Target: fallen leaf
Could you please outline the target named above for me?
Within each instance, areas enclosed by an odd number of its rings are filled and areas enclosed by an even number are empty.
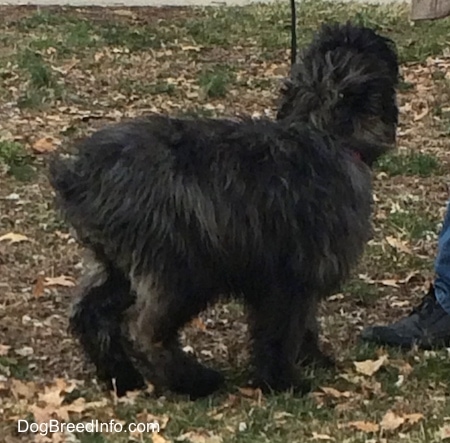
[[[320,440],[325,441],[323,440],[330,441],[335,439],[329,435],[325,434],[319,434],[315,432],[312,433],[312,438],[316,440]]]
[[[400,287],[399,286],[398,284],[398,280],[390,279],[384,279],[386,280],[381,280],[376,282],[379,283],[385,286],[396,288]]]
[[[0,356],[6,356],[11,348],[11,346],[0,344]]]
[[[124,9],[115,9],[117,10],[113,10],[113,14],[117,15],[117,16],[133,18],[133,19],[137,17],[136,16],[132,11]]]
[[[14,350],[14,352],[18,355],[22,357],[27,357],[34,354],[34,349],[30,347],[25,346],[25,347],[18,349]]]
[[[320,387],[321,390],[327,395],[338,399],[339,398],[349,398],[351,395],[351,393],[347,391],[345,392],[343,392],[331,387]]]
[[[239,391],[244,397],[252,398],[253,399],[260,400],[262,396],[262,392],[261,389],[257,388],[245,387],[241,387],[240,386]]]
[[[387,243],[392,247],[404,253],[408,254],[412,254],[412,251],[405,242],[399,239],[392,236],[387,236],[386,239]]]
[[[55,381],[55,385],[63,392],[67,393],[71,393],[77,386],[77,382],[73,380],[68,381],[62,378],[57,378]]]
[[[33,286],[32,295],[36,298],[38,298],[45,294],[45,278],[43,275],[39,275],[37,278],[35,285]]]
[[[47,405],[55,408],[60,407],[64,399],[61,388],[57,386],[53,386],[51,387],[45,387],[44,392],[38,395],[39,401],[43,402]]]
[[[372,422],[362,421],[356,421],[348,423],[348,426],[357,430],[367,433],[375,433],[379,431],[380,427],[378,424]]]
[[[382,356],[377,360],[369,360],[358,362],[354,362],[354,365],[356,369],[356,371],[362,374],[367,376],[371,376],[373,375],[387,362],[388,358],[385,354],[384,356]]]
[[[42,154],[55,151],[57,149],[57,145],[60,141],[59,140],[54,138],[55,137],[45,137],[36,141],[32,146],[32,148],[35,153]]]
[[[136,390],[134,391],[128,391],[127,390],[126,395],[117,398],[117,402],[120,403],[128,405],[134,405],[137,399],[140,395],[142,391]]]
[[[12,379],[11,384],[11,392],[16,399],[21,398],[31,399],[35,394],[36,390],[36,386],[33,382],[29,382],[25,383],[21,381],[16,379]]]
[[[393,411],[389,410],[384,416],[380,423],[380,426],[382,430],[388,431],[392,431],[397,429],[402,425],[404,424],[406,420],[405,418],[394,413]]]
[[[187,441],[191,443],[222,443],[223,439],[219,436],[207,431],[199,432],[192,431],[183,434],[176,438],[177,441]]]
[[[170,443],[170,441],[164,438],[161,434],[155,433],[152,436],[152,442],[155,443]]]
[[[406,421],[411,424],[415,424],[424,419],[425,418],[423,414],[419,413],[415,413],[411,414],[407,414],[403,415],[403,419],[404,417]]]
[[[191,322],[191,326],[198,329],[202,331],[206,331],[206,325],[200,318],[196,317]]]
[[[283,411],[278,411],[280,412],[275,412],[273,415],[274,420],[281,420],[288,417],[294,417],[294,415],[290,413]]]
[[[74,287],[76,283],[75,284],[75,280],[71,277],[63,275],[54,278],[48,277],[45,278],[45,286],[57,286],[70,287]]]
[[[449,440],[450,438],[450,425],[446,425],[448,426],[444,426],[439,429],[439,436],[441,440]]]
[[[426,116],[428,115],[430,110],[428,106],[427,106],[421,111],[423,112],[418,113],[414,113],[414,121],[416,122],[421,120]]]
[[[39,407],[36,405],[32,405],[29,407],[29,411],[33,414],[35,420],[37,424],[44,423],[48,423],[52,417],[54,412],[53,410],[46,407],[44,408]]]
[[[181,46],[182,51],[192,51],[199,52],[201,51],[201,47],[199,46],[193,46],[187,45],[185,46]]]
[[[9,233],[4,235],[0,237],[0,242],[3,241],[9,241],[10,243],[11,244],[18,243],[26,241],[30,241],[30,240],[27,236],[11,232]]]

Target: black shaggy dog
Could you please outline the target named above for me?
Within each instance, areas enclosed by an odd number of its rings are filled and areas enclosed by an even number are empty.
[[[80,241],[92,253],[97,267],[90,269],[71,317],[71,328],[97,368],[99,376],[114,385],[119,395],[145,384],[135,359],[137,354],[146,356],[154,370],[152,383],[195,398],[213,393],[224,379],[218,372],[205,367],[180,349],[178,333],[183,326],[222,295],[230,294],[242,298],[248,311],[253,347],[254,376],[258,386],[275,390],[306,389],[297,365],[317,349],[308,336],[315,337],[315,309],[320,298],[339,288],[361,256],[371,230],[371,163],[394,144],[397,119],[395,88],[399,72],[393,43],[371,30],[349,25],[325,26],[299,60],[286,90],[276,123],[265,119],[181,119],[152,115],[105,128],[84,141],[72,158],[57,158],[51,163],[50,174],[58,205]]]

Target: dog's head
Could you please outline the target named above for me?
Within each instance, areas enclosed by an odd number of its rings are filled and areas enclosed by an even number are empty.
[[[396,102],[396,90],[399,74],[398,61],[395,45],[391,40],[378,34],[369,28],[348,24],[328,24],[323,26],[312,42],[299,57],[282,92],[282,101],[276,118],[296,122],[305,122],[340,137],[357,139],[369,143],[391,145],[395,143],[398,118],[398,110]]]

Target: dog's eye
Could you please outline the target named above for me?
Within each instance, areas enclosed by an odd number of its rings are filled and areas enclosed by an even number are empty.
[[[344,93],[340,92],[342,93],[338,93],[340,94],[338,95],[339,99],[343,99],[345,97]]]

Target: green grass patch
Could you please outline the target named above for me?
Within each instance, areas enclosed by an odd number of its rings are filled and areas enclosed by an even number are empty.
[[[43,59],[42,55],[29,49],[27,49],[19,55],[19,67],[24,73],[28,79],[27,88],[18,101],[18,106],[22,108],[38,108],[47,103],[49,103],[56,99],[63,98],[63,88],[58,82],[57,77],[47,62]]]
[[[408,211],[404,210],[404,211],[393,212],[388,216],[387,225],[406,235],[413,240],[418,240],[423,238],[428,234],[436,235],[437,224],[437,220],[431,217],[427,214],[423,214],[415,210]]]
[[[234,76],[231,70],[227,67],[219,65],[203,71],[198,78],[198,82],[203,91],[207,97],[212,98],[222,98],[226,96],[230,87],[234,80]]]
[[[342,288],[342,292],[350,294],[352,300],[356,305],[361,306],[367,307],[373,305],[380,296],[380,291],[379,287],[373,284],[370,284],[359,279],[356,278],[351,280]]]
[[[15,142],[3,141],[0,140],[0,163],[3,163],[8,169],[8,173],[12,176],[21,181],[28,181],[35,177],[35,172],[32,166],[32,158],[26,151],[23,145]]]
[[[0,357],[0,374],[4,374],[6,376],[15,378],[20,379],[27,379],[30,374],[30,370],[26,360],[21,360],[11,357]]]
[[[132,94],[141,96],[150,95],[157,95],[166,94],[170,96],[175,95],[176,91],[175,85],[162,80],[158,81],[155,83],[150,83],[142,81],[138,81],[134,79],[124,78],[119,80],[119,87],[120,91],[126,94]]]
[[[413,176],[428,177],[442,173],[440,164],[437,158],[427,153],[414,152],[410,152],[405,154],[393,154],[382,157],[378,162],[377,169],[391,176],[396,176],[400,175],[407,176]]]

